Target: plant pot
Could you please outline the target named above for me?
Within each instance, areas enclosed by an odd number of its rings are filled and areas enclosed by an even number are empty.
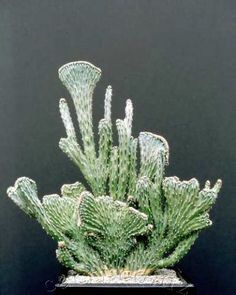
[[[120,294],[120,293],[132,295],[133,294],[178,294],[185,295],[196,294],[196,291],[194,285],[186,281],[180,274],[181,273],[176,274],[173,270],[163,270],[161,273],[154,276],[161,277],[157,280],[164,282],[162,283],[154,283],[153,276],[137,276],[130,281],[129,278],[122,276],[105,277],[101,278],[95,277],[91,277],[83,281],[83,277],[80,277],[79,282],[76,282],[76,279],[68,279],[66,278],[61,282],[56,285],[55,294],[59,295],[61,294],[74,295],[72,294],[91,295],[97,295]],[[169,272],[173,275],[173,278],[168,278]]]

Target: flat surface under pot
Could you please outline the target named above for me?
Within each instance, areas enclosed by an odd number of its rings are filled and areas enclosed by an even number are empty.
[[[56,291],[52,294],[61,295],[112,295],[121,294],[126,295],[130,295],[134,294],[136,295],[140,294],[147,295],[152,295],[156,294],[165,295],[171,295],[175,294],[182,295],[195,295],[196,293],[195,287],[191,284],[187,284],[184,286],[169,286],[153,285],[152,287],[142,286],[134,286],[130,285],[122,286],[116,287],[118,286],[88,286],[84,287],[78,286],[68,286],[66,287],[56,286]]]

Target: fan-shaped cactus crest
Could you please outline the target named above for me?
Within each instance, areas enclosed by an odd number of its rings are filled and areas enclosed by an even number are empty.
[[[62,264],[78,273],[89,275],[140,274],[150,275],[157,269],[171,266],[178,262],[188,251],[198,236],[199,232],[211,224],[208,213],[215,201],[221,186],[221,179],[211,186],[209,180],[201,190],[198,181],[194,178],[184,182],[175,177],[165,177],[165,168],[169,160],[169,149],[167,141],[163,137],[147,132],[140,132],[138,139],[132,136],[133,107],[130,99],[126,101],[124,118],[116,120],[116,133],[118,137],[118,145],[113,145],[112,126],[111,113],[112,89],[109,85],[105,91],[104,114],[98,125],[99,141],[95,143],[92,115],[92,101],[94,89],[101,76],[101,70],[88,62],[79,61],[66,64],[59,69],[59,78],[68,90],[74,103],[81,139],[79,143],[77,134],[66,99],[62,98],[59,104],[60,113],[66,132],[66,137],[61,139],[59,143],[60,147],[81,171],[87,181],[84,185],[79,182],[62,186],[60,195],[46,195],[42,199],[38,197],[37,188],[34,181],[25,177],[19,178],[13,187],[9,188],[7,192],[10,198],[27,214],[37,219],[47,233],[58,241],[57,258]],[[138,158],[141,162],[137,165]]]

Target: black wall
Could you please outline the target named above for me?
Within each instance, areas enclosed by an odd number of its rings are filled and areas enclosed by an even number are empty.
[[[137,136],[139,131],[147,130],[166,136],[171,148],[170,165],[166,174],[177,175],[184,180],[196,176],[202,183],[207,179],[214,181],[218,178],[223,178],[223,188],[211,215],[214,225],[203,232],[191,251],[178,266],[197,285],[199,294],[236,294],[235,281],[235,209],[235,164],[236,56],[236,2],[224,0],[150,1],[109,0],[91,1],[36,0],[6,1],[0,0],[0,129],[1,249],[1,295],[46,294],[45,281],[56,280],[62,269],[54,254],[56,244],[42,230],[38,224],[20,211],[6,195],[6,189],[20,176],[29,176],[37,182],[40,195],[57,192],[62,184],[71,183],[81,178],[81,174],[58,148],[58,142],[65,134],[58,111],[59,97],[70,97],[56,76],[58,67],[67,62],[77,60],[87,60],[102,68],[103,76],[95,92],[94,111],[95,123],[102,115],[104,88],[111,83],[114,89],[113,108],[113,119],[123,116],[125,99],[131,97],[135,106],[134,135]]]

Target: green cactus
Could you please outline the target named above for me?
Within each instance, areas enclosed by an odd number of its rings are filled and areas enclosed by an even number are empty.
[[[147,132],[141,132],[138,139],[132,137],[131,133],[132,129],[133,109],[131,100],[127,100],[125,110],[125,118],[116,120],[116,125],[118,137],[118,146],[112,146],[112,130],[111,111],[112,89],[110,85],[106,88],[105,99],[104,116],[98,124],[99,139],[96,147],[93,130],[92,113],[92,98],[94,89],[101,75],[101,70],[90,63],[78,61],[66,64],[59,69],[59,78],[71,94],[76,113],[83,146],[79,144],[66,100],[62,98],[59,103],[61,116],[66,130],[67,137],[60,140],[59,146],[79,168],[86,179],[89,189],[79,182],[63,185],[61,189],[61,195],[48,195],[43,197],[41,201],[38,197],[36,183],[32,180],[23,176],[17,180],[14,187],[10,187],[7,192],[9,196],[23,211],[37,220],[48,234],[58,241],[57,258],[62,264],[78,273],[92,276],[121,274],[126,275],[149,275],[158,269],[172,266],[180,260],[188,251],[198,236],[199,232],[211,224],[208,213],[215,201],[221,186],[221,180],[217,180],[216,184],[210,187],[210,181],[206,182],[205,186],[201,191],[197,180],[181,181],[176,177],[165,177],[165,166],[168,165],[169,151],[168,143],[163,137]],[[138,143],[141,156],[137,157]],[[139,157],[141,164],[136,164]]]

